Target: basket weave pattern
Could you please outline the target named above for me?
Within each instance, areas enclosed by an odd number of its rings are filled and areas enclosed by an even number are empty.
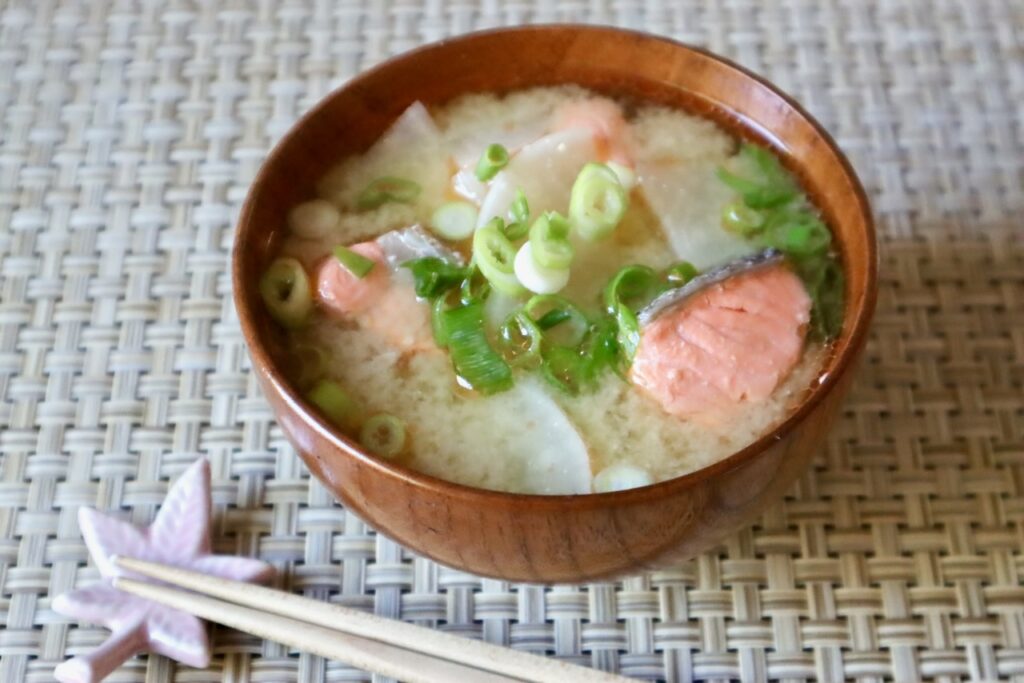
[[[0,5],[0,681],[49,681],[53,665],[104,640],[102,629],[69,623],[50,609],[51,595],[97,580],[74,520],[79,505],[115,510],[139,524],[151,520],[172,479],[201,453],[213,463],[216,552],[258,555],[286,571],[288,588],[314,596],[651,680],[1024,680],[1024,106],[1024,3],[1017,1],[726,0],[715,3],[619,0],[292,2],[67,2],[18,0]],[[530,21],[595,21],[651,31],[705,46],[765,75],[805,104],[849,153],[872,198],[882,236],[881,290],[876,324],[857,384],[828,443],[787,498],[713,552],[668,571],[584,587],[524,586],[476,578],[412,556],[336,504],[293,455],[257,390],[230,302],[227,258],[236,212],[263,156],[300,114],[345,78],[399,51],[467,30]],[[132,659],[115,680],[166,682],[370,680],[364,672],[215,627],[213,666],[197,672],[157,657]]]

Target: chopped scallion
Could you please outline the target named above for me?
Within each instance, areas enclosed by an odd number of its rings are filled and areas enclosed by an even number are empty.
[[[517,188],[515,198],[510,206],[509,212],[511,220],[516,223],[521,223],[528,224],[530,216],[529,204],[525,195],[521,189]]]
[[[537,323],[528,315],[521,310],[510,315],[499,328],[498,335],[504,355],[509,362],[518,366],[533,365],[540,361],[541,355],[543,332]]]
[[[431,218],[431,229],[444,239],[455,241],[466,239],[473,233],[477,221],[478,211],[474,205],[463,201],[453,201],[443,204],[435,210]]]
[[[510,367],[488,343],[484,327],[484,310],[482,301],[450,309],[440,314],[443,331],[456,373],[469,387],[484,394],[492,394],[512,388],[513,380]]]
[[[374,454],[384,458],[392,458],[399,454],[404,447],[406,439],[406,430],[404,422],[391,414],[381,413],[369,417],[364,423],[360,431],[360,443]]]
[[[570,223],[562,216],[556,212],[551,211],[543,214],[534,222],[529,231],[532,256],[538,264],[546,268],[561,269],[569,268],[574,255],[574,249],[569,240]]]
[[[287,328],[301,327],[308,318],[313,306],[309,280],[301,264],[293,258],[282,257],[274,260],[260,279],[259,290],[265,305],[272,318]]]
[[[605,237],[613,231],[625,215],[629,203],[628,194],[622,186],[616,174],[604,164],[596,163],[587,163],[580,172],[575,181],[570,195],[569,220],[573,227],[585,240],[594,241]]]
[[[356,205],[359,210],[375,209],[386,203],[392,202],[409,203],[414,202],[421,192],[420,184],[407,179],[391,176],[384,176],[371,181],[367,186],[358,196],[356,200]]]
[[[348,394],[342,386],[334,381],[325,379],[318,381],[305,396],[313,404],[328,418],[331,423],[350,434],[354,433],[357,429],[362,411],[358,402]]]
[[[375,261],[360,254],[344,246],[336,246],[333,251],[334,255],[346,270],[359,279],[365,278],[376,265]]]
[[[545,341],[564,346],[578,346],[588,331],[589,323],[585,315],[573,304],[563,297],[550,294],[540,294],[532,297],[523,307],[523,311],[545,334]]]
[[[700,273],[695,266],[687,261],[679,261],[663,271],[662,277],[667,284],[672,287],[678,287],[684,285]]]
[[[401,267],[409,269],[413,275],[415,292],[421,298],[432,298],[461,283],[468,275],[468,269],[437,257],[424,257],[402,263]]]
[[[509,161],[509,154],[507,150],[504,146],[495,143],[488,146],[478,162],[475,170],[476,176],[480,181],[487,181],[493,178]]]
[[[473,241],[473,260],[494,289],[506,294],[515,295],[519,294],[524,290],[514,272],[515,248],[501,230],[502,219],[497,218],[476,230]]]

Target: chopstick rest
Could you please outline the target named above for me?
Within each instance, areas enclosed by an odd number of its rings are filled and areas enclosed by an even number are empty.
[[[102,624],[113,632],[103,644],[87,654],[75,657],[57,666],[54,671],[55,678],[64,683],[87,683],[101,680],[135,654],[148,650],[200,669],[209,665],[210,651],[205,626],[196,616],[117,589],[111,584],[116,577],[133,576],[117,567],[113,556],[122,555],[189,568],[198,572],[246,582],[265,581],[273,575],[273,566],[250,558],[211,554],[210,532],[210,467],[204,457],[191,465],[171,487],[152,524],[141,529],[121,520],[88,508],[79,509],[79,525],[88,550],[103,578],[101,582],[56,596],[51,607],[58,613],[84,621]]]

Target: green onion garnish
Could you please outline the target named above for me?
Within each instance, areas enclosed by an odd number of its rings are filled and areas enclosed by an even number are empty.
[[[640,333],[639,324],[635,313],[625,304],[620,303],[613,313],[618,327],[617,338],[618,346],[625,360],[631,363],[640,342]]]
[[[543,336],[543,332],[536,322],[524,311],[520,310],[510,315],[499,328],[498,336],[504,356],[511,363],[518,366],[533,365],[540,361]]]
[[[502,222],[500,218],[495,218],[475,232],[473,240],[473,260],[495,290],[514,296],[522,293],[523,289],[514,272],[515,248],[501,230]]]
[[[306,395],[307,400],[314,404],[333,424],[348,433],[354,433],[357,428],[362,410],[358,402],[353,398],[336,382],[329,380],[319,380]]]
[[[478,211],[474,205],[463,201],[454,201],[443,204],[434,211],[430,224],[432,230],[441,237],[454,241],[466,239],[473,233],[477,221]]]
[[[605,305],[608,311],[614,314],[620,303],[635,311],[639,311],[663,290],[657,274],[650,267],[642,265],[630,265],[622,268],[610,280],[603,293]]]
[[[484,311],[482,302],[476,302],[471,304],[443,311],[440,315],[442,328],[456,373],[469,387],[484,394],[492,394],[509,389],[514,384],[510,367],[488,343],[484,327]]]
[[[482,274],[479,268],[474,265],[467,267],[467,275],[460,285],[459,300],[464,306],[479,301],[485,301],[490,294],[491,290],[491,286],[489,282]]]
[[[776,248],[785,253],[804,284],[812,300],[811,328],[816,335],[827,340],[838,334],[842,326],[844,291],[844,279],[836,256],[832,249],[832,233],[801,195],[795,181],[770,151],[745,143],[739,153],[747,175],[737,174],[723,168],[718,169],[719,178],[740,195],[741,200],[724,207],[722,218],[723,227],[743,236],[761,246]]]
[[[578,348],[560,346],[556,346],[545,350],[541,366],[542,374],[552,385],[570,395],[577,395],[588,382],[589,375],[587,359],[580,352]]]
[[[595,241],[604,237],[611,233],[624,217],[629,203],[628,194],[622,186],[616,174],[608,166],[598,163],[588,163],[581,170],[575,181],[571,192],[569,210],[569,220],[573,228],[584,238],[590,241]]]
[[[570,227],[569,222],[557,212],[552,211],[543,214],[534,222],[529,231],[531,252],[534,259],[541,266],[554,269],[564,269],[570,267],[574,254],[574,249],[568,238]]]
[[[722,225],[725,229],[743,236],[749,236],[758,232],[764,225],[764,216],[757,210],[751,208],[741,201],[729,203],[723,210],[721,219]]]
[[[797,197],[799,193],[795,183],[773,154],[762,148],[751,144],[743,144],[739,155],[750,173],[750,177],[739,175],[724,168],[719,168],[717,173],[720,180],[740,194],[747,206],[754,209],[770,208],[782,205]]]
[[[437,257],[425,257],[403,262],[400,267],[409,269],[413,275],[415,292],[420,298],[432,298],[461,283],[467,276],[469,272],[466,268]]]
[[[687,261],[680,261],[663,270],[662,279],[671,287],[678,287],[684,285],[699,274],[698,269],[692,264]]]
[[[371,181],[367,186],[358,196],[356,200],[356,205],[359,210],[375,209],[386,203],[392,202],[411,203],[418,197],[421,191],[420,185],[413,181],[407,179],[391,176],[384,176]]]
[[[545,334],[545,341],[564,346],[576,346],[582,341],[588,330],[589,323],[585,315],[574,305],[562,296],[549,294],[534,295],[523,307],[523,311]]]
[[[528,223],[530,216],[529,204],[525,195],[521,189],[517,189],[515,198],[510,206],[509,213],[513,222],[518,223]]]
[[[476,177],[481,181],[487,181],[493,178],[509,161],[509,154],[507,150],[504,146],[495,143],[488,146],[478,162],[475,171]]]
[[[512,222],[504,225],[503,229],[503,233],[510,242],[517,242],[528,234],[530,226],[528,222]]]
[[[386,458],[392,458],[399,454],[405,445],[406,435],[405,424],[398,418],[389,414],[383,413],[371,416],[364,423],[360,431],[360,443],[375,455]]]
[[[361,279],[368,275],[375,265],[375,261],[364,256],[344,246],[336,246],[333,251],[335,256],[345,269],[357,278]]]
[[[313,306],[309,280],[301,264],[293,258],[283,257],[274,260],[260,279],[259,290],[265,305],[272,318],[287,328],[298,328],[305,324]]]

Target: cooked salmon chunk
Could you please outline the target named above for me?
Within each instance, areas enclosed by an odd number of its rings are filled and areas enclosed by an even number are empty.
[[[384,250],[377,242],[364,242],[348,247],[353,251],[374,261],[374,266],[364,278],[358,278],[350,272],[332,255],[322,261],[316,272],[316,292],[319,303],[335,317],[352,320],[378,335],[390,346],[401,352],[415,352],[436,348],[431,331],[429,306],[416,298],[411,278],[391,271]]]
[[[656,318],[642,330],[640,342],[630,373],[633,382],[658,402],[667,413],[683,418],[695,418],[705,422],[719,422],[743,401],[756,402],[767,398],[799,361],[810,316],[811,301],[800,280],[782,264],[750,270],[709,286]]]

